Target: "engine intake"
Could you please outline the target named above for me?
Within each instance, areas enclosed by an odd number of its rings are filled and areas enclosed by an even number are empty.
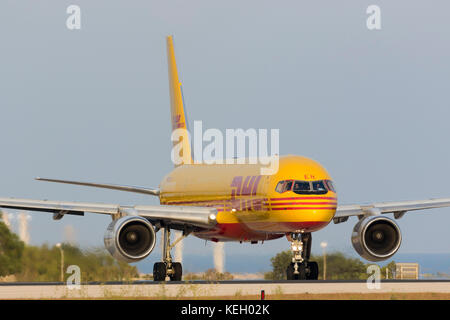
[[[388,259],[396,253],[400,246],[401,242],[401,232],[397,224],[393,220],[386,217],[378,216],[371,216],[361,219],[355,226],[352,233],[352,242],[353,246],[360,256],[367,260],[376,262]]]
[[[155,246],[156,241],[156,237],[154,229],[150,222],[145,218],[134,216],[126,216],[111,222],[106,231],[104,237],[104,242],[106,248],[114,258],[127,262],[137,262],[147,257],[151,253]]]

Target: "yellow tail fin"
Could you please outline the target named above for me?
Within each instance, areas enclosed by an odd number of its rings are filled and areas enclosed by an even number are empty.
[[[168,68],[169,76],[169,86],[171,106],[172,137],[173,143],[172,160],[176,166],[183,164],[188,164],[192,163],[191,149],[185,112],[182,91],[181,82],[179,81],[172,36],[167,36],[167,43]]]

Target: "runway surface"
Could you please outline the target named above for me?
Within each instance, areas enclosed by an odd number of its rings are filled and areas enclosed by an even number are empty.
[[[115,282],[99,283],[95,282],[82,284],[78,287],[71,287],[64,283],[0,283],[0,299],[34,299],[99,298],[154,298],[159,299],[184,297],[188,298],[215,297],[226,296],[233,297],[259,295],[263,289],[266,295],[301,294],[369,293],[450,293],[450,280],[386,280],[379,283],[379,288],[369,288],[367,281],[234,281],[208,282],[204,281],[182,282],[169,282],[159,283],[151,281]]]

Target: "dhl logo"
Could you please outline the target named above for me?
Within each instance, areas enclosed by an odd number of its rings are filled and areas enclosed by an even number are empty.
[[[185,123],[181,121],[181,115],[176,115],[172,117],[172,121],[174,129],[175,128],[183,128],[185,127]]]
[[[256,195],[257,189],[262,176],[248,176],[244,178],[243,176],[237,176],[233,178],[231,185],[230,185],[232,189],[231,194],[231,199],[235,199],[237,195],[238,196],[243,196]]]

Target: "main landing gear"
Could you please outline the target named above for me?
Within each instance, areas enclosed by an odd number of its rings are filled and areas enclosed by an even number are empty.
[[[158,262],[154,264],[153,271],[153,277],[154,281],[165,281],[166,277],[170,277],[170,281],[181,281],[182,277],[182,266],[180,262],[173,262],[171,255],[171,250],[176,244],[187,236],[191,232],[184,232],[182,236],[174,241],[171,245],[170,242],[170,229],[164,227],[162,230],[163,243],[162,250],[162,262]]]
[[[286,237],[291,243],[291,248],[293,255],[292,261],[286,270],[287,280],[317,280],[319,273],[318,266],[317,262],[309,261],[311,249],[312,239],[311,233],[292,233]]]

